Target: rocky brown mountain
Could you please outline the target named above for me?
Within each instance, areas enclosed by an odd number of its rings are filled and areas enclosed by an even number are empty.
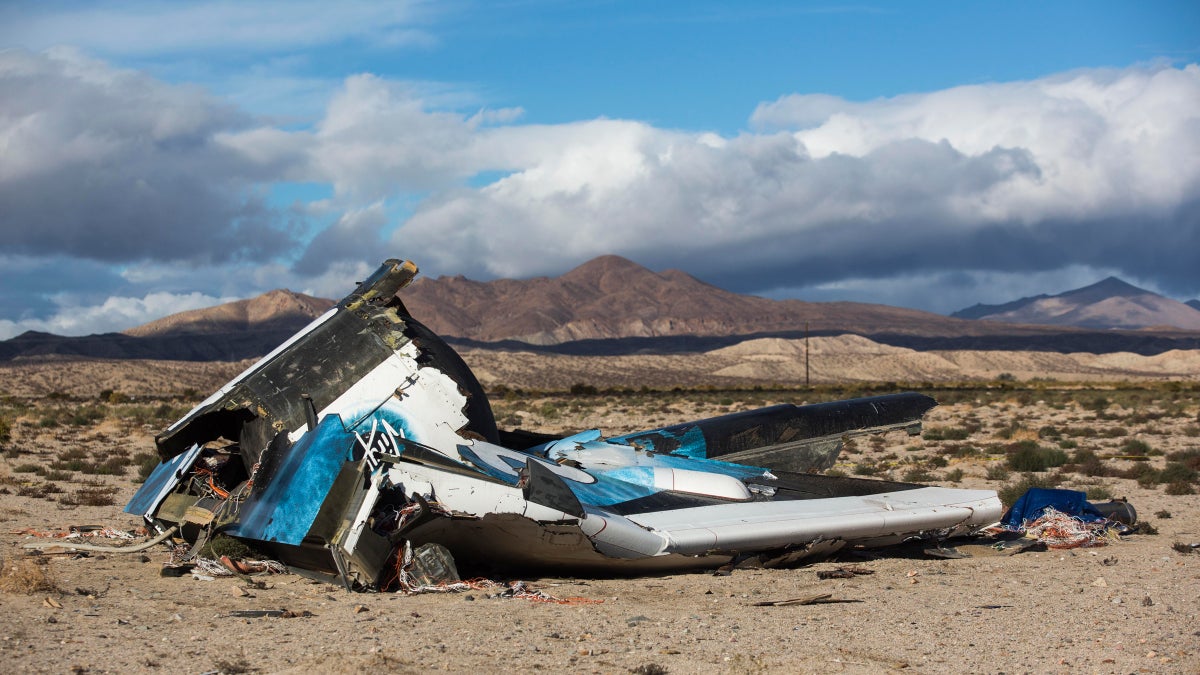
[[[208,335],[251,330],[299,329],[333,306],[333,301],[290,291],[285,289],[277,289],[255,297],[207,308],[181,312],[126,330],[123,334],[136,337],[163,336],[184,334],[195,335],[204,334]]]
[[[982,335],[998,329],[922,311],[880,305],[848,302],[811,303],[798,300],[776,300],[733,293],[705,283],[677,269],[657,273],[619,256],[598,257],[556,278],[540,277],[527,280],[502,279],[483,283],[460,276],[419,279],[400,294],[411,313],[440,334],[485,342],[515,340],[541,346],[583,340],[677,336],[722,336],[804,331],[806,327],[813,332],[891,333],[913,335]],[[999,326],[1000,332],[1022,332],[1009,326]]]

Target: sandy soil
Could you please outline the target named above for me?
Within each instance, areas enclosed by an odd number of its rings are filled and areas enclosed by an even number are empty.
[[[136,488],[131,475],[93,475],[76,471],[55,483],[63,492],[21,497],[22,488],[54,482],[16,468],[80,451],[95,460],[116,450],[130,454],[151,450],[155,425],[135,418],[107,417],[89,426],[41,426],[46,410],[78,401],[26,400],[0,463],[0,557],[7,569],[44,569],[53,588],[35,589],[6,582],[0,594],[0,662],[8,672],[136,672],[157,670],[247,672],[473,671],[740,673],[771,672],[1200,672],[1200,553],[1182,554],[1172,549],[1175,542],[1200,542],[1200,495],[1166,495],[1162,485],[1142,487],[1135,480],[1066,474],[1066,487],[1097,488],[1128,498],[1159,534],[1133,536],[1103,548],[938,560],[899,550],[873,552],[788,570],[737,570],[730,576],[683,574],[628,579],[528,578],[529,583],[557,597],[581,597],[589,602],[554,604],[490,597],[485,592],[451,595],[358,594],[291,575],[258,578],[261,588],[236,579],[202,580],[159,576],[166,552],[26,558],[22,545],[43,540],[21,532],[93,524],[129,529],[138,523],[119,509]],[[1002,461],[994,449],[1014,438],[1035,438],[1043,426],[1089,433],[1076,437],[1118,469],[1133,461],[1119,459],[1121,443],[1134,437],[1165,453],[1197,448],[1199,403],[1193,394],[1078,390],[1067,394],[1026,389],[947,402],[928,415],[925,429],[975,428],[966,440],[943,442],[890,433],[880,442],[856,441],[837,468],[850,474],[866,463],[895,479],[922,465],[941,483],[997,489],[1016,480],[987,480],[988,470]],[[684,392],[633,397],[507,397],[496,400],[497,416],[549,431],[597,426],[614,433],[775,402],[780,392],[744,399],[736,394]],[[114,487],[113,506],[70,505],[91,481],[93,491]],[[756,607],[755,602],[825,594],[841,603]],[[848,564],[875,572],[851,579],[819,580],[816,573]],[[297,617],[242,618],[230,613],[250,609],[287,609]],[[981,448],[983,455],[954,451],[965,444]],[[1100,395],[1113,402],[1105,408],[1094,404]],[[947,467],[932,461],[949,456]]]

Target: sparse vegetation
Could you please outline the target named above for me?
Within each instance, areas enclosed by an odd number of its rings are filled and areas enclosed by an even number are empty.
[[[968,439],[971,433],[970,430],[964,427],[931,427],[924,430],[922,436],[924,440],[933,441],[954,441]]]
[[[1010,473],[1007,467],[1002,464],[997,463],[989,465],[984,476],[989,480],[994,481],[1001,481],[1008,480]]]
[[[1042,446],[1033,441],[1019,441],[1006,448],[1006,462],[1009,468],[1018,471],[1029,471],[1038,472],[1061,466],[1067,462],[1067,455],[1062,449]]]
[[[0,591],[12,593],[35,594],[33,593],[60,592],[58,583],[46,559],[38,557],[26,557],[14,559],[0,557]]]
[[[1040,474],[1028,472],[1023,474],[1017,482],[1004,486],[997,492],[1003,504],[1010,506],[1031,488],[1051,488],[1056,487],[1062,483],[1062,477],[1058,474]]]

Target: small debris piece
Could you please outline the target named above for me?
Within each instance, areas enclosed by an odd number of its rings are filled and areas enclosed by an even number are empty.
[[[1153,606],[1154,602],[1150,596],[1145,596],[1141,602],[1142,606],[1147,607]]]
[[[302,610],[298,612],[289,610],[285,610],[278,616],[281,618],[306,618],[315,616],[312,612],[306,610]]]
[[[970,554],[951,546],[940,546],[932,547],[923,549],[923,553],[930,557],[942,559],[963,559],[972,557]]]
[[[875,573],[874,571],[866,568],[856,567],[847,568],[845,567],[840,567],[833,570],[829,570],[817,571],[818,579],[852,578],[858,575],[870,575]]]
[[[1092,586],[1097,587],[1109,587],[1104,577],[1099,577],[1094,581],[1092,582]]]
[[[855,577],[854,573],[841,568],[833,570],[822,570],[817,572],[818,579],[826,580],[829,579],[838,579],[851,578]]]
[[[765,601],[753,603],[749,606],[786,606],[839,603],[860,602],[862,600],[844,599],[834,599],[831,594],[826,594],[828,593],[789,599],[770,601]]]
[[[353,607],[353,612],[357,614],[366,612],[370,611],[368,607],[362,604],[358,604]]]
[[[261,618],[265,617],[274,618],[287,618],[310,617],[315,615],[306,610],[297,612],[285,609],[276,609],[274,610],[233,610],[228,615],[229,617],[240,618]]]
[[[1176,542],[1172,544],[1172,549],[1181,554],[1190,554],[1194,549],[1200,548],[1200,544],[1193,543]]]
[[[1102,560],[1101,563],[1103,566],[1107,566],[1109,567],[1114,566],[1118,564],[1118,559],[1115,557],[1109,557]]]
[[[179,564],[165,563],[160,572],[160,577],[181,577],[191,573],[195,566],[191,564]]]
[[[43,606],[56,609],[61,609],[62,605],[58,601],[51,597],[46,597],[43,602]]]

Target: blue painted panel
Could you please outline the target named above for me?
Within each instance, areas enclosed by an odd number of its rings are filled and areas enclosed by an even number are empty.
[[[327,495],[344,464],[352,459],[352,451],[357,440],[353,433],[347,431],[338,415],[327,415],[316,428],[307,433],[287,452],[269,485],[260,492],[254,492],[241,507],[241,519],[226,531],[232,536],[299,545],[308,533]]]
[[[157,509],[163,498],[178,485],[183,475],[190,470],[193,463],[202,449],[199,445],[194,445],[188,450],[173,457],[165,462],[160,462],[124,508],[124,512],[141,516],[148,516]]]

